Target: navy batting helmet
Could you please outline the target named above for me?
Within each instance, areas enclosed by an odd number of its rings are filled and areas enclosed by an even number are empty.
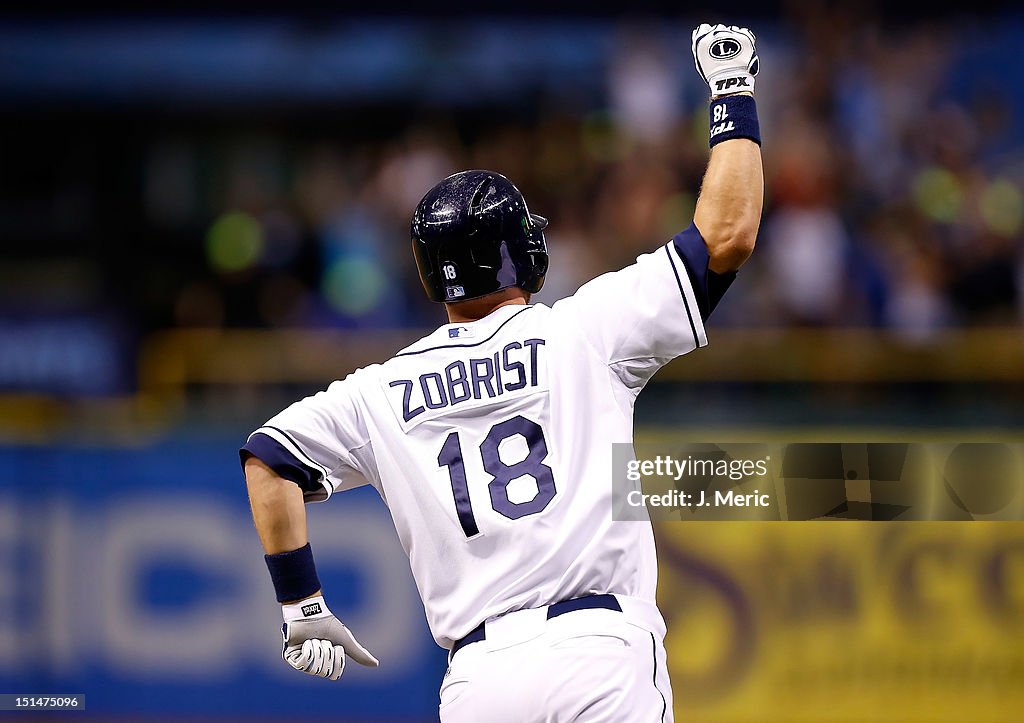
[[[450,303],[479,297],[510,287],[519,287],[530,294],[541,290],[548,266],[548,255],[543,230],[548,224],[546,218],[530,213],[522,193],[502,174],[484,170],[468,170],[449,176],[431,189],[418,204],[412,219],[411,230],[413,250],[422,285],[431,301]]]

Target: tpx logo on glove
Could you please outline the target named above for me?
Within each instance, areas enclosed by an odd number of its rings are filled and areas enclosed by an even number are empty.
[[[714,25],[703,23],[691,33],[691,47],[696,68],[701,77],[709,86],[712,96],[722,96],[745,92],[753,92],[759,64],[755,46],[755,35],[748,29],[736,26]]]
[[[742,48],[739,42],[730,38],[724,38],[715,41],[711,44],[708,51],[710,56],[718,60],[725,60],[734,57],[740,53]]]
[[[321,614],[322,610],[320,604],[318,603],[314,603],[302,606],[301,610],[304,617],[308,617],[314,615]]]
[[[715,81],[715,90],[720,94],[734,88],[738,89],[751,88],[751,84],[749,78],[745,77],[735,77]]]

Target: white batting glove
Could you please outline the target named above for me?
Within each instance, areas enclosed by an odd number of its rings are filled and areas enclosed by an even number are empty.
[[[753,92],[755,79],[759,69],[759,59],[756,53],[754,33],[745,28],[719,24],[712,26],[705,23],[696,28],[692,34],[692,50],[697,71],[709,86],[713,98],[743,92]]]
[[[366,667],[378,667],[379,661],[357,641],[349,629],[329,611],[321,595],[295,603],[283,605],[283,658],[289,665],[302,672],[336,681],[343,673],[346,662],[346,655]]]

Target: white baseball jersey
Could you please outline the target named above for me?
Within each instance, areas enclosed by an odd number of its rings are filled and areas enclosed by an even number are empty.
[[[389,508],[420,593],[434,638],[445,649],[490,617],[594,593],[614,593],[655,601],[656,559],[651,524],[612,521],[612,444],[632,442],[634,400],[649,378],[668,361],[707,343],[693,287],[681,256],[671,242],[620,271],[602,275],[555,305],[507,305],[474,322],[444,325],[382,364],[365,367],[281,412],[251,435],[244,449],[303,486],[307,501],[321,501],[337,492],[369,483],[375,487]]]

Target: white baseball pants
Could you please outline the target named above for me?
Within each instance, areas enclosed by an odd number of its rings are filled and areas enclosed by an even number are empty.
[[[547,607],[509,613],[486,623],[486,639],[465,646],[451,656],[449,668],[441,687],[439,712],[442,723],[673,723],[672,700],[664,646],[664,623],[655,605],[618,595],[623,611],[585,608],[546,620]]]

